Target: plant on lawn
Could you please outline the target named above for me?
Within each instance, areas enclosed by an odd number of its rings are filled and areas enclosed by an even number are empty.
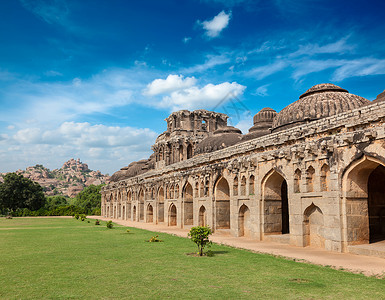
[[[106,225],[108,229],[112,229],[113,228],[113,224],[112,221],[107,221]]]
[[[205,247],[211,245],[211,243],[208,238],[208,236],[212,234],[211,230],[209,226],[197,226],[191,228],[189,233],[188,234],[188,235],[194,243],[198,246],[199,256],[203,256],[203,251]]]
[[[158,235],[151,237],[151,239],[147,241],[150,242],[161,242],[163,241],[159,239],[158,236]]]
[[[95,225],[100,225],[100,221],[97,219],[96,218]]]

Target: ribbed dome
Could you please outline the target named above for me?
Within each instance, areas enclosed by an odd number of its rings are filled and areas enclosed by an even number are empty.
[[[110,179],[111,182],[117,182],[121,180],[129,178],[145,173],[151,169],[154,169],[155,165],[154,162],[155,156],[151,155],[149,159],[142,160],[135,162],[130,163],[127,167],[122,168],[111,176]]]
[[[231,126],[227,126],[214,131],[213,135],[206,138],[201,141],[196,147],[194,151],[195,155],[214,151],[228,147],[237,143],[241,140],[242,132],[238,129]]]
[[[300,96],[299,100],[285,107],[276,117],[273,122],[272,131],[278,131],[315,120],[323,118],[358,108],[371,103],[370,101],[362,97],[350,93],[346,90],[339,87],[333,84],[328,83],[315,85]]]
[[[378,95],[377,95],[376,99],[373,100],[373,102],[385,101],[385,91],[383,91],[383,92]]]
[[[276,117],[277,113],[276,111],[270,108],[264,108],[256,114],[253,119],[254,123],[254,126],[249,129],[249,133],[245,135],[242,137],[242,141],[246,141],[249,140],[266,135],[270,133],[274,118]]]

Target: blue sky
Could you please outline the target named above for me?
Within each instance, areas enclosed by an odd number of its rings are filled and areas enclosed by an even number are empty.
[[[270,107],[278,111],[298,99],[299,95],[315,84],[331,82],[370,100],[385,89],[385,1],[274,0],[270,1],[248,0],[143,0],[139,1],[55,0],[2,0],[0,6],[0,172],[8,172],[38,164],[54,169],[70,158],[79,158],[91,168],[111,174],[132,161],[149,157],[156,136],[166,129],[165,118],[173,111],[181,109],[206,109],[229,113],[231,125],[238,126],[245,134],[252,125],[252,116],[264,107]]]

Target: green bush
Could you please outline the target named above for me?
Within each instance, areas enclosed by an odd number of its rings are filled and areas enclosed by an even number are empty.
[[[204,248],[208,245],[212,245],[208,238],[208,236],[212,234],[211,230],[209,226],[197,226],[191,228],[189,233],[188,234],[188,235],[194,243],[198,246],[198,250],[199,256],[203,256],[203,252]]]
[[[113,228],[113,224],[112,221],[107,221],[106,225],[108,229],[112,229]]]
[[[97,219],[96,218],[95,225],[100,225],[100,221]]]
[[[151,239],[147,241],[150,242],[161,242],[163,241],[159,239],[158,236],[158,235],[151,237]]]

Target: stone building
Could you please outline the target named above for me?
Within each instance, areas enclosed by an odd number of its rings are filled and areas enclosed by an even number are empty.
[[[109,185],[102,189],[102,215],[110,218],[123,219],[188,228],[199,225],[208,225],[214,230],[240,237],[244,236],[257,240],[267,240],[299,246],[312,246],[339,252],[357,252],[360,246],[385,241],[385,100],[381,95],[373,102],[349,92],[333,84],[319,84],[309,89],[294,102],[278,113],[270,108],[264,108],[254,116],[254,126],[243,136],[240,130],[227,125],[227,115],[203,110],[190,112],[185,110],[173,113],[167,119],[167,130],[158,137],[153,147],[154,153],[149,159],[133,163],[113,174]]]

